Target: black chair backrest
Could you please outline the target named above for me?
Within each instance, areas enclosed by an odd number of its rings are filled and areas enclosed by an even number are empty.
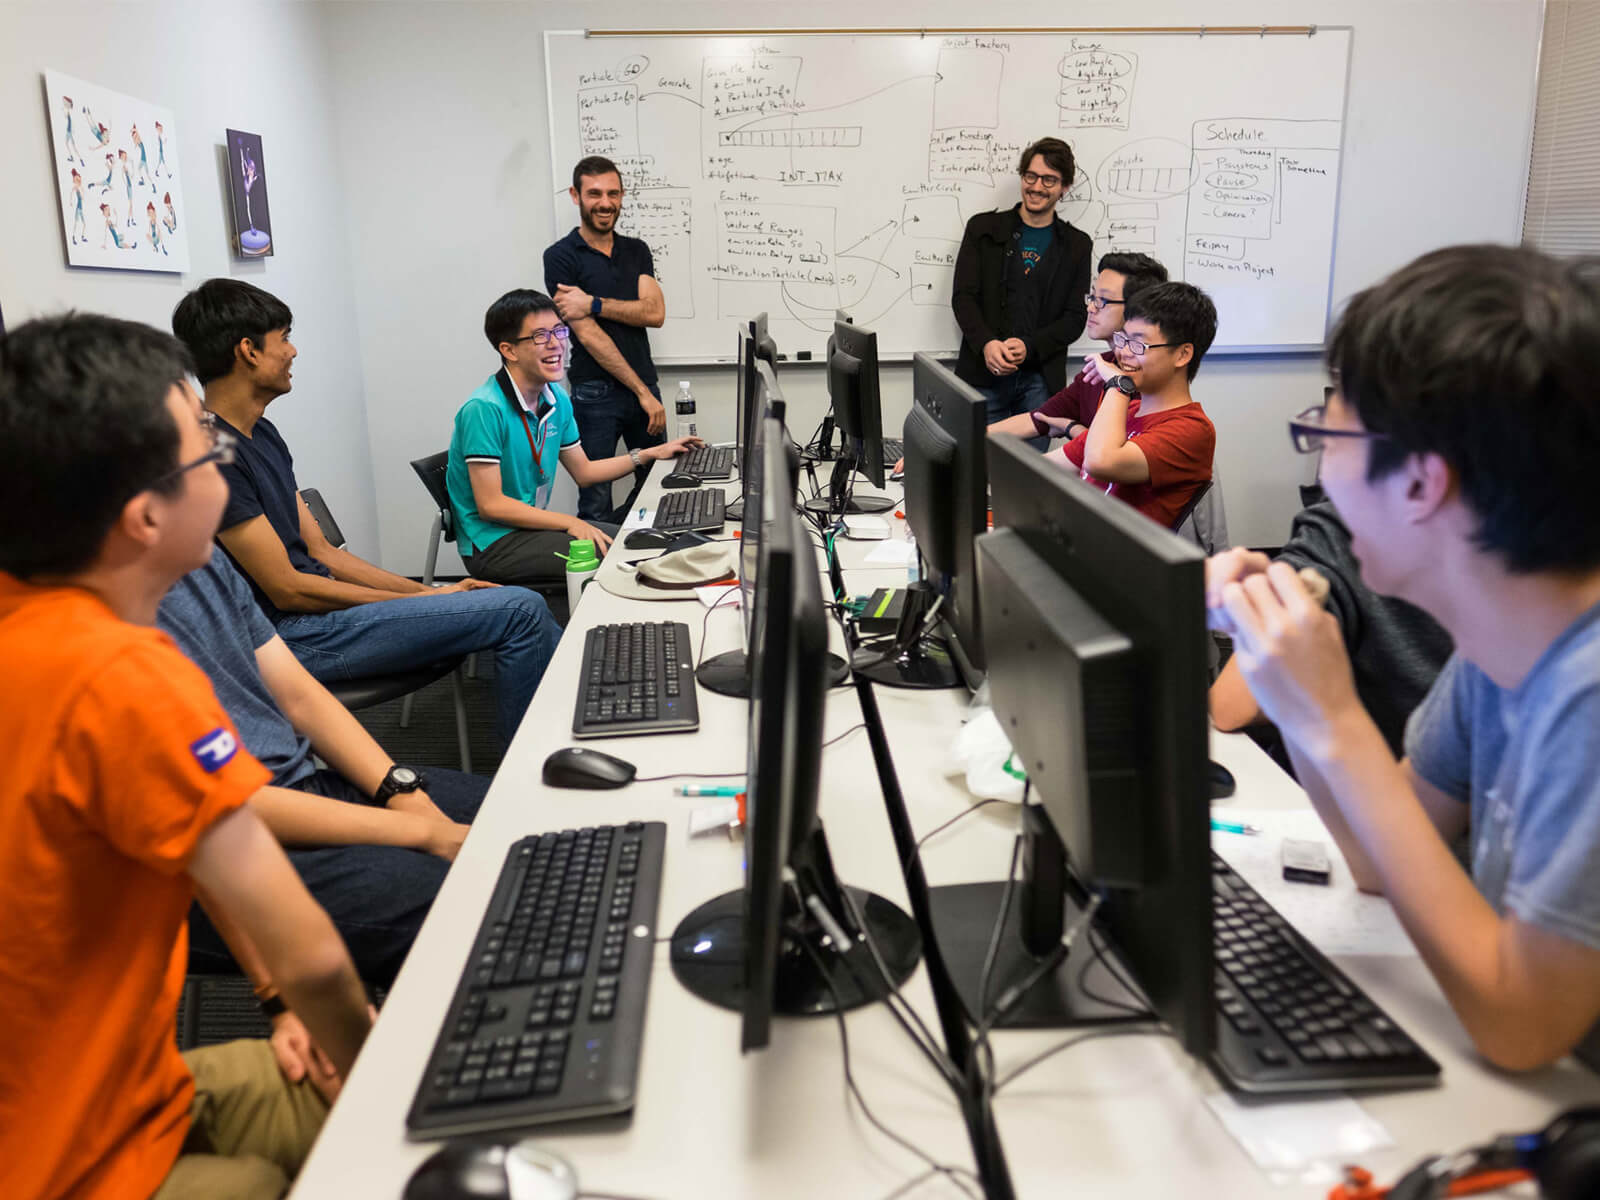
[[[1188,500],[1171,527],[1175,531],[1181,528],[1186,520],[1191,516],[1195,509],[1212,488],[1214,480],[1207,480]]]
[[[444,541],[455,541],[452,511],[446,481],[448,451],[443,451],[416,460],[412,460],[410,464],[434,501],[440,512]]]
[[[345,544],[344,536],[326,503],[316,488],[306,488],[300,490],[300,495],[307,505],[323,534],[335,548],[342,548]]]

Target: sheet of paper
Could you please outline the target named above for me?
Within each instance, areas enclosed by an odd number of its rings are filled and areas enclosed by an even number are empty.
[[[1252,810],[1212,806],[1211,819],[1257,826],[1263,832],[1252,836],[1212,830],[1212,848],[1305,937],[1326,954],[1413,956],[1417,953],[1386,899],[1358,892],[1336,844],[1312,809]],[[1328,885],[1291,882],[1283,879],[1280,850],[1283,838],[1319,841],[1326,847],[1332,870]]]
[[[865,563],[904,566],[910,562],[915,549],[914,544],[897,540],[885,540],[878,543],[865,557]]]
[[[630,509],[621,525],[621,530],[624,534],[635,529],[650,528],[653,523],[655,512],[654,508],[637,507]]]
[[[1241,1101],[1224,1092],[1207,1097],[1208,1105],[1228,1131],[1265,1173],[1279,1183],[1295,1182],[1324,1187],[1339,1182],[1342,1163],[1363,1160],[1374,1151],[1394,1145],[1388,1131],[1356,1102],[1347,1098],[1285,1100],[1281,1102]]]
[[[713,585],[694,588],[696,596],[706,608],[738,606],[741,598],[741,588],[737,585]]]

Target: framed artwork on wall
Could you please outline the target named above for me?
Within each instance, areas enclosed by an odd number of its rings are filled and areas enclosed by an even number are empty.
[[[44,72],[58,200],[69,266],[185,273],[189,268],[186,212],[180,174],[175,121],[169,110],[54,71]]]
[[[228,175],[231,206],[235,233],[234,245],[236,257],[255,258],[274,255],[263,148],[260,135],[231,129],[226,130],[229,168]]]

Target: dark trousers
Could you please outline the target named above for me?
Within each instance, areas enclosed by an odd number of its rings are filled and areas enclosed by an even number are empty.
[[[566,561],[558,555],[567,553],[572,538],[564,531],[517,529],[505,534],[485,549],[462,559],[470,574],[476,578],[492,582],[533,588],[562,585],[566,575]],[[619,530],[619,526],[603,521],[593,521],[593,526],[608,536],[615,537]]]
[[[288,850],[288,857],[312,896],[329,914],[344,941],[361,978],[370,984],[389,987],[400,969],[450,865],[443,858],[418,850],[376,845],[350,845]],[[427,794],[450,819],[468,824],[473,820],[491,781],[443,768],[427,767]],[[200,906],[191,907],[189,965],[192,973],[231,974],[240,971],[229,950]],[[375,802],[332,770],[322,770],[290,786],[297,790],[327,797],[332,801],[371,805]]]
[[[619,438],[631,450],[664,443],[666,436],[648,434],[648,419],[636,396],[609,377],[574,384],[571,393],[574,413],[580,432],[580,443],[586,455],[595,461],[616,456]],[[631,505],[647,474],[647,467],[634,471],[634,486],[621,506],[612,505],[612,481],[580,488],[576,515],[588,522],[619,521]],[[651,384],[651,391],[660,399],[659,385]]]

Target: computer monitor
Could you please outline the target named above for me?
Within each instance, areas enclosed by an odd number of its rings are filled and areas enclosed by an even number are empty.
[[[745,883],[742,889],[715,897],[688,915],[673,933],[670,957],[676,977],[697,996],[742,1013],[741,1048],[747,1051],[767,1045],[773,1014],[815,1014],[860,1006],[887,994],[888,984],[875,972],[841,958],[830,924],[854,942],[869,936],[897,986],[910,975],[921,953],[913,920],[886,899],[839,884],[816,811],[828,676],[825,662],[829,628],[811,539],[783,489],[764,487],[760,500],[760,560],[750,618],[754,680],[747,731]],[[761,474],[766,481],[788,472],[787,440],[771,420],[764,431]]]
[[[1215,1045],[1209,844],[1204,559],[1192,546],[1057,467],[1015,437],[989,439],[989,468],[996,529],[977,541],[984,641],[994,710],[1028,776],[1032,801],[1024,809],[1027,869],[1009,910],[1018,916],[1002,936],[986,995],[993,998],[1059,945],[1066,907],[1081,910],[1094,892],[1102,897],[1097,922],[1153,1008],[1191,1054],[1207,1056]],[[980,992],[982,965],[1005,886],[1003,882],[933,890],[932,904],[941,944],[970,1012]],[[1066,964],[1031,990],[1012,1015],[1015,1024],[1054,1025],[1130,1018],[1098,998],[1119,985],[1081,937]],[[1091,989],[1078,986],[1087,968]]]
[[[757,365],[763,361],[775,371],[778,353],[775,343],[767,332],[768,315],[763,311],[740,326],[738,332],[736,391],[736,446],[741,472],[748,468],[751,456],[750,449],[751,436],[762,415],[757,399],[758,386]]]
[[[905,486],[904,512],[925,567],[924,583],[907,588],[899,630],[892,642],[865,643],[863,658],[877,658],[857,668],[876,682],[902,687],[951,687],[961,683],[976,692],[984,676],[975,541],[987,529],[986,408],[982,395],[929,355],[918,353],[913,359],[913,406],[904,424]],[[926,617],[935,598],[940,600],[939,623],[926,633]]]
[[[842,455],[836,460],[827,495],[807,503],[808,510],[821,513],[878,513],[894,508],[894,501],[881,497],[853,497],[851,485],[853,473],[860,472],[876,487],[883,488],[885,480],[878,353],[875,331],[845,321],[834,322],[833,347],[828,362],[828,386],[832,402],[832,418],[846,445]]]
[[[740,605],[745,629],[744,647],[703,660],[696,671],[697,684],[715,693],[740,698],[751,696],[753,661],[749,652],[753,641],[751,623],[763,538],[763,498],[767,489],[764,466],[766,437],[774,437],[785,448],[790,442],[783,423],[786,406],[771,367],[765,360],[758,360],[752,374],[755,381],[751,391],[754,409],[760,416],[750,425],[750,462],[741,473],[740,524],[738,563],[741,591]],[[786,478],[777,490],[791,507],[796,488],[796,469],[790,469],[784,457]]]

